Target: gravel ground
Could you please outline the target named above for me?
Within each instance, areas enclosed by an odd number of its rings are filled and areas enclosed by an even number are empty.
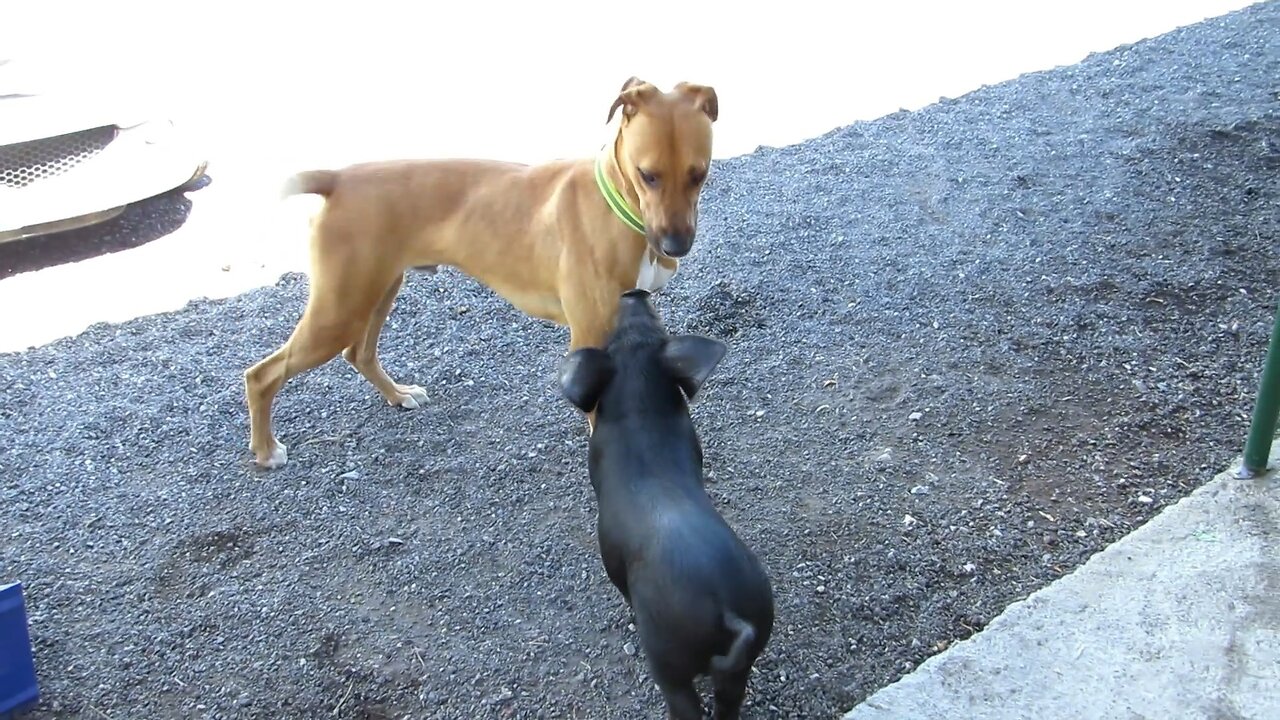
[[[748,718],[833,717],[995,616],[1004,606],[1062,575],[1226,466],[1242,444],[1278,283],[1276,170],[1280,168],[1280,2],[1271,3],[935,105],[719,163],[707,188],[700,245],[658,303],[672,328],[710,333],[732,349],[695,407],[715,500],[774,574],[779,620],[748,697]],[[277,286],[86,333],[0,360],[0,499],[3,521],[0,576],[25,581],[45,699],[33,718],[271,717],[656,718],[661,698],[647,678],[628,617],[597,558],[582,423],[552,385],[567,333],[523,317],[472,281],[451,271],[408,281],[381,346],[392,375],[430,388],[434,402],[419,412],[393,411],[341,360],[294,380],[279,397],[276,418],[292,464],[268,474],[250,468],[240,372],[285,339],[304,304],[306,277],[287,275]]]

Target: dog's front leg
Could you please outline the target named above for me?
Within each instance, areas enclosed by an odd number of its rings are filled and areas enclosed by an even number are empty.
[[[569,353],[585,347],[602,348],[606,346],[608,338],[619,302],[621,291],[607,292],[579,286],[562,295],[562,301],[570,331]],[[595,414],[594,410],[586,414],[589,436],[594,430]]]
[[[594,329],[587,331],[581,331],[571,326],[571,338],[568,353],[584,347],[590,347],[603,348],[608,333],[600,333]],[[588,426],[588,436],[593,435],[596,413],[593,408],[590,412],[585,413]],[[584,340],[585,336],[594,338],[598,336],[599,340]]]

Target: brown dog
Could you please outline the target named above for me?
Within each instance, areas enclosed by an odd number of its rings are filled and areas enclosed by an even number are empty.
[[[363,163],[339,170],[302,171],[287,182],[284,194],[320,194],[327,200],[312,229],[309,303],[285,345],[244,372],[250,421],[250,447],[259,466],[274,468],[287,462],[286,447],[273,436],[270,413],[273,399],[288,379],[342,354],[391,404],[414,410],[427,400],[423,388],[393,382],[377,359],[378,338],[408,269],[449,265],[481,282],[524,313],[570,327],[569,349],[602,346],[610,332],[622,292],[638,287],[656,292],[675,274],[679,259],[691,250],[696,231],[699,196],[712,159],[712,124],[718,117],[718,98],[712,87],[681,83],[667,93],[633,76],[625,84],[608,112],[608,123],[621,108],[617,136],[598,158],[558,161],[535,166],[486,160],[433,160]]]

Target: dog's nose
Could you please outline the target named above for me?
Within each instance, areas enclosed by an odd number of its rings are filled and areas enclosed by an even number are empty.
[[[689,253],[692,245],[692,236],[680,234],[667,234],[662,237],[660,243],[661,250],[666,256],[674,258],[679,258]]]

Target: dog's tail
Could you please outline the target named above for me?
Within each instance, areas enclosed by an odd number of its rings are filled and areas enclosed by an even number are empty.
[[[752,625],[727,609],[724,614],[724,620],[726,628],[735,635],[727,652],[723,655],[713,656],[710,664],[713,672],[719,674],[726,674],[738,672],[745,668],[748,660],[746,656],[756,637],[756,630]]]
[[[327,197],[335,190],[338,173],[331,170],[309,170],[296,173],[286,180],[281,190],[281,197],[286,198],[293,195],[304,194],[314,194]]]

